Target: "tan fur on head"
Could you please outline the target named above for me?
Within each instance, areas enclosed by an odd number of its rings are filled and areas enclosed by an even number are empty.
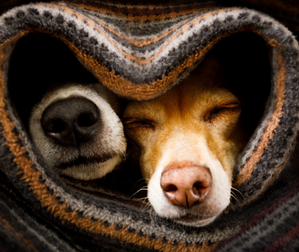
[[[238,164],[240,154],[248,140],[248,136],[241,126],[240,121],[240,116],[242,108],[239,99],[228,89],[220,70],[222,64],[214,57],[208,57],[193,71],[189,77],[163,95],[155,99],[141,102],[133,101],[129,103],[124,113],[124,124],[127,135],[141,147],[140,165],[143,176],[148,183],[148,198],[158,215],[169,218],[186,225],[197,226],[207,225],[223,212],[230,202],[231,188],[234,167]],[[160,187],[162,172],[171,164],[189,162],[201,167],[207,167],[211,174],[212,181],[209,187],[209,192],[203,201],[190,208],[186,208],[172,203]],[[189,169],[190,165],[184,167]]]

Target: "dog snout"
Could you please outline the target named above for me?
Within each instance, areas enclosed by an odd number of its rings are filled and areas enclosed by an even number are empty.
[[[167,167],[162,174],[160,184],[164,194],[172,204],[183,207],[188,209],[204,201],[209,192],[212,183],[212,179],[211,174],[209,169],[204,167],[195,165],[191,166],[172,166]]]
[[[68,145],[77,146],[92,139],[95,133],[100,126],[100,112],[97,106],[91,101],[85,98],[81,97],[75,97],[62,100],[60,100],[54,103],[47,107],[42,116],[41,122],[43,130],[46,136],[53,139],[62,145]]]

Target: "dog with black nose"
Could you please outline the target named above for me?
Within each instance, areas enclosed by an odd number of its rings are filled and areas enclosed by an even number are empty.
[[[118,97],[105,87],[98,83],[94,84],[86,84],[68,83],[48,90],[39,103],[33,107],[29,121],[29,129],[32,140],[40,152],[47,164],[54,169],[60,174],[79,180],[92,180],[100,178],[113,170],[125,158],[126,142],[123,131],[123,127],[118,115],[120,109]]]

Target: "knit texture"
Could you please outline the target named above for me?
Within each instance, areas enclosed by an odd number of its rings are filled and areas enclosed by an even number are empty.
[[[166,4],[119,4],[96,1],[71,1],[39,3],[34,2],[21,5],[21,1],[0,1],[1,12],[0,21],[0,251],[299,251],[299,174],[296,168],[296,156],[298,152],[296,142],[299,125],[299,86],[298,63],[299,51],[298,42],[293,34],[298,32],[298,11],[293,1],[285,2],[229,1],[224,4],[219,1],[170,2]],[[52,37],[68,48],[79,62],[95,76],[98,81],[125,99],[144,100],[153,98],[165,92],[185,78],[212,48],[224,39],[242,32],[250,32],[263,39],[268,49],[271,68],[271,89],[262,118],[241,157],[241,163],[237,170],[234,186],[242,196],[219,218],[208,227],[194,228],[181,226],[167,219],[158,217],[150,207],[126,196],[100,187],[95,194],[70,186],[43,162],[32,143],[22,115],[14,99],[30,88],[30,83],[19,84],[17,89],[13,86],[10,71],[12,55],[20,40],[35,38],[36,34],[45,34]]]

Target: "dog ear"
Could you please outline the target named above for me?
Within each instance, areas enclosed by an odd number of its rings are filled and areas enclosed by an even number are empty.
[[[38,33],[29,35],[20,39],[17,43],[12,54],[8,71],[8,86],[11,99],[16,110],[24,125],[28,125],[28,120],[31,109],[34,104],[38,103],[45,91],[54,85],[58,85],[61,83],[69,82],[73,81],[77,83],[94,83],[98,82],[95,78],[78,60],[65,44],[47,34]]]

